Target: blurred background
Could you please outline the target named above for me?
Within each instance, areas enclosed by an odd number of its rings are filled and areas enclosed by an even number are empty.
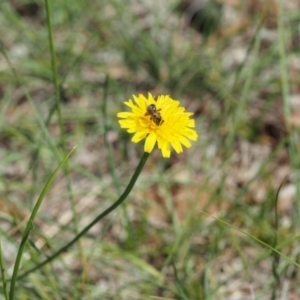
[[[10,278],[24,228],[34,205],[49,177],[69,150],[78,146],[69,160],[69,168],[61,170],[43,203],[25,249],[19,275],[39,264],[74,237],[80,230],[117,199],[128,183],[143,153],[143,142],[133,145],[130,134],[118,127],[117,112],[128,110],[123,102],[138,94],[168,94],[194,113],[199,140],[178,156],[173,152],[170,159],[163,159],[158,149],[153,151],[135,187],[123,205],[91,229],[86,236],[52,262],[20,279],[16,289],[16,299],[299,299],[299,267],[249,236],[245,232],[277,249],[293,261],[299,261],[299,239],[300,205],[299,201],[300,95],[300,1],[252,0],[173,0],[51,1],[51,12],[63,133],[60,126],[55,98],[45,3],[41,0],[11,0],[0,2],[0,235],[7,277]]]

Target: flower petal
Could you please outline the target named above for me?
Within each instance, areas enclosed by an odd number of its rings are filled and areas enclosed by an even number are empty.
[[[132,100],[130,98],[129,100],[124,102],[124,104],[131,108],[133,108],[135,106]]]
[[[128,118],[136,116],[132,113],[130,112],[129,112],[121,112],[117,114],[117,117],[122,118]]]
[[[151,135],[150,133],[146,139],[144,147],[144,151],[148,153],[151,153],[155,145],[157,138],[155,134],[151,133]]]
[[[183,152],[182,146],[181,145],[177,138],[173,138],[171,142],[171,144],[174,149],[177,153],[179,153]]]
[[[170,157],[170,147],[169,143],[165,143],[162,148],[162,153],[163,157],[168,158]]]
[[[128,120],[121,120],[117,121],[119,122],[121,128],[132,128],[134,124],[132,124],[132,122]]]
[[[144,132],[136,132],[134,136],[132,138],[132,142],[137,143],[143,139],[148,134]]]
[[[179,140],[185,147],[190,148],[191,147],[191,143],[183,136],[179,136],[179,138],[178,136]]]
[[[196,131],[188,128],[186,128],[183,134],[190,139],[196,141],[198,138],[198,136],[196,132],[194,132]]]

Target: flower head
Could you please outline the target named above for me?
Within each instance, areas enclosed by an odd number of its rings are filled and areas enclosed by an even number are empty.
[[[196,132],[193,128],[195,127],[195,121],[189,118],[193,113],[186,112],[184,107],[179,106],[179,101],[173,99],[167,95],[160,95],[155,100],[151,93],[149,93],[147,98],[141,94],[137,97],[133,95],[134,102],[130,99],[123,103],[133,110],[130,112],[121,112],[116,115],[121,118],[119,121],[121,128],[126,128],[129,133],[134,133],[132,141],[136,143],[146,138],[144,147],[144,151],[150,153],[157,142],[159,150],[161,149],[163,157],[170,157],[171,150],[170,144],[178,154],[183,151],[182,144],[188,148],[192,145],[188,139],[195,141],[197,140],[198,136]]]

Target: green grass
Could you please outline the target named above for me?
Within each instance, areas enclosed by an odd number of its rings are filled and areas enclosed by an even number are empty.
[[[215,26],[204,36],[185,23],[179,1],[168,1],[163,7],[154,1],[147,4],[119,1],[24,1],[0,1],[1,48],[0,61],[0,232],[1,299],[238,299],[287,299],[299,296],[299,160],[298,115],[289,98],[299,95],[299,68],[296,63],[300,50],[297,27],[300,10],[284,4],[264,15],[262,7],[251,13],[243,3],[233,7],[225,1]],[[172,154],[170,159],[163,159],[157,148],[152,152],[135,185],[122,205],[89,228],[90,224],[118,200],[130,181],[143,155],[143,143],[132,144],[130,135],[120,128],[115,114],[126,109],[123,103],[134,94],[168,94],[194,113],[199,140],[181,155]],[[76,146],[74,153],[66,160],[67,154]],[[238,18],[242,15],[247,27]]]

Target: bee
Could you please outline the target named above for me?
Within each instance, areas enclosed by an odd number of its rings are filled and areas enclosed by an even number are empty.
[[[162,125],[162,124],[164,121],[161,116],[159,112],[162,109],[157,109],[155,104],[151,104],[147,106],[147,113],[146,111],[145,116],[151,115],[150,120],[151,120],[158,126]]]

